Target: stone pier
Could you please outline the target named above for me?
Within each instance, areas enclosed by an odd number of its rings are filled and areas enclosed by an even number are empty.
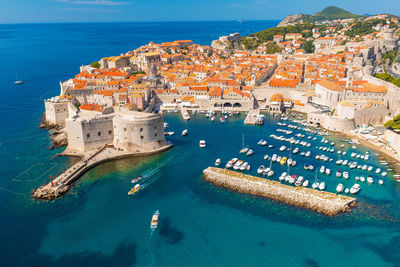
[[[309,188],[289,186],[273,180],[252,176],[229,170],[212,167],[209,167],[203,171],[203,176],[206,181],[216,185],[234,190],[240,192],[268,198],[294,206],[305,208],[324,214],[331,216],[335,216],[340,213],[350,211],[350,207],[355,205],[356,199],[351,197],[336,194],[328,192],[320,191]]]

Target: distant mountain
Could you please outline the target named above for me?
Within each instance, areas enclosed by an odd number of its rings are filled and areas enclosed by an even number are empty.
[[[304,22],[314,22],[326,20],[342,19],[353,18],[357,18],[364,17],[366,16],[356,15],[343,9],[339,8],[335,6],[330,6],[313,15],[303,14],[290,15],[280,22],[278,26],[282,26],[302,20]]]

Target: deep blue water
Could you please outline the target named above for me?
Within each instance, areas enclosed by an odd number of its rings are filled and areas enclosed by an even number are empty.
[[[175,115],[166,115],[166,120],[176,135],[167,138],[175,144],[173,149],[160,155],[109,162],[88,172],[64,198],[50,202],[33,200],[30,196],[31,190],[47,181],[50,174],[56,175],[72,163],[73,159],[53,157],[63,149],[47,150],[50,143],[47,132],[37,128],[43,111],[43,99],[59,93],[58,81],[67,79],[79,71],[79,66],[109,55],[115,55],[133,49],[150,41],[160,42],[181,39],[191,39],[197,43],[208,44],[220,35],[236,32],[246,34],[274,26],[278,21],[248,21],[243,23],[233,22],[112,23],[94,24],[62,24],[0,25],[0,102],[1,106],[0,159],[0,266],[86,266],[90,265],[111,266],[257,266],[399,266],[400,232],[399,222],[400,210],[399,185],[392,180],[392,174],[386,177],[384,186],[363,184],[359,197],[360,206],[350,213],[331,218],[306,210],[294,208],[272,201],[217,188],[204,182],[201,177],[202,171],[219,157],[225,162],[238,154],[244,132],[246,143],[255,150],[255,155],[246,159],[252,166],[250,173],[255,174],[258,164],[267,164],[263,159],[264,154],[278,153],[279,144],[267,137],[276,130],[276,119],[268,117],[263,127],[243,126],[244,115],[230,118],[225,124],[208,121],[204,116],[198,115],[188,122]],[[127,193],[131,186],[130,180],[139,173],[148,178],[145,189],[132,198]],[[322,163],[296,154],[297,167],[291,171],[313,180],[314,174],[303,170],[303,163],[311,162],[318,167]],[[157,208],[161,211],[160,227],[152,234],[149,228],[151,216]],[[339,180],[332,175],[318,177],[327,182],[327,189],[333,191]],[[276,145],[273,151],[255,144],[261,137]],[[13,86],[16,71],[25,82],[23,86]],[[275,179],[285,169],[274,163]],[[200,149],[197,144],[201,138],[207,140],[207,149]],[[378,166],[378,159],[371,151],[370,165]],[[314,157],[320,136],[310,149]],[[351,179],[343,182],[350,187],[356,174],[351,172]],[[189,135],[183,138],[179,133],[187,127]],[[341,136],[328,137],[340,145]],[[323,163],[334,171],[335,163]],[[362,146],[355,151],[367,151]],[[337,154],[329,154],[336,160]]]

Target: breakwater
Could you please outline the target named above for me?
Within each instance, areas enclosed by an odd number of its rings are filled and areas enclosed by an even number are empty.
[[[58,198],[67,192],[75,181],[79,179],[82,175],[90,169],[104,162],[128,157],[139,156],[144,156],[159,153],[167,150],[171,148],[173,144],[167,144],[167,145],[151,151],[139,152],[133,152],[118,150],[111,146],[106,145],[94,151],[87,152],[80,161],[72,166],[49,183],[41,186],[33,191],[32,197],[40,199],[47,199],[49,200]]]
[[[245,193],[268,198],[291,205],[312,210],[324,214],[331,216],[335,216],[340,213],[350,211],[351,206],[355,205],[357,199],[350,197],[303,187],[295,187],[283,184],[276,181],[244,174],[229,170],[212,167],[209,167],[203,171],[203,177],[206,181],[216,185],[234,190],[241,193]]]

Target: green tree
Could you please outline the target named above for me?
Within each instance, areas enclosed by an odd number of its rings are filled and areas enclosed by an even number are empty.
[[[91,67],[96,68],[98,68],[96,69],[100,68],[100,63],[97,61],[93,62],[90,64]]]
[[[304,49],[306,53],[314,53],[315,49],[315,47],[312,40],[307,40],[309,41],[304,41],[302,44],[302,48]]]

